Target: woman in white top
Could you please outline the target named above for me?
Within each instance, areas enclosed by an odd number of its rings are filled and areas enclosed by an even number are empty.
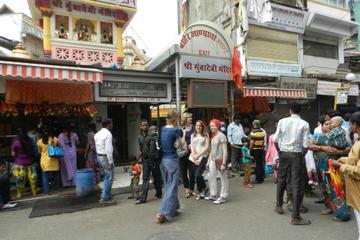
[[[204,198],[208,191],[203,175],[207,162],[209,151],[209,137],[206,131],[205,123],[201,121],[197,121],[195,127],[195,132],[191,136],[191,144],[190,146],[191,150],[191,154],[189,158],[194,164],[194,169],[195,177],[198,193],[196,197],[196,201]]]
[[[227,160],[228,157],[227,142],[226,136],[220,131],[221,126],[221,122],[216,119],[210,120],[210,128],[212,133],[211,140],[211,151],[206,166],[209,170],[208,180],[209,184],[210,192],[210,196],[206,197],[205,199],[214,201],[214,204],[220,204],[225,203],[229,193],[229,185],[226,168]],[[217,171],[219,171],[221,180],[221,189],[219,198],[217,198]]]

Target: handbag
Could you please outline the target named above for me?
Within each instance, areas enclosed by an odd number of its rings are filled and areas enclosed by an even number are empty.
[[[64,157],[64,151],[62,147],[61,146],[57,146],[53,145],[53,143],[54,145],[53,140],[49,146],[48,144],[48,156],[52,158],[54,157],[58,158],[59,157]]]
[[[222,165],[223,165],[223,159],[219,159],[215,160],[215,162],[217,171],[218,170],[220,170]]]
[[[180,149],[179,144],[178,138],[175,143],[175,146],[177,150],[177,154],[179,158],[181,158],[185,156],[188,152],[188,148],[186,142],[184,144]]]

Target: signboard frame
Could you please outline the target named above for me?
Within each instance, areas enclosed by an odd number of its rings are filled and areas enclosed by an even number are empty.
[[[210,80],[190,79],[188,82],[188,86],[187,91],[188,89],[188,95],[187,104],[189,108],[227,108],[228,92],[228,85],[227,81],[211,80]],[[193,103],[193,85],[197,83],[207,83],[220,84],[224,85],[224,104],[222,105],[198,105]]]
[[[305,89],[307,93],[307,99],[310,99],[315,100],[317,95],[317,82],[318,82],[316,78],[294,77],[281,76],[277,79],[279,79],[279,86],[280,88],[291,89]]]
[[[128,94],[115,96],[101,96],[101,83],[96,84],[94,85],[95,97],[95,102],[102,102],[135,103],[152,103],[156,104],[161,103],[170,103],[172,99],[172,81],[163,79],[150,79],[146,82],[146,78],[137,78],[139,77],[134,78],[122,77],[121,80],[116,79],[112,78],[104,81],[103,85],[107,82],[127,83],[144,84],[157,84],[166,85],[166,96],[154,97],[147,95],[143,96],[142,94],[136,93],[137,89],[131,89],[132,94]],[[142,90],[137,90],[140,91]]]

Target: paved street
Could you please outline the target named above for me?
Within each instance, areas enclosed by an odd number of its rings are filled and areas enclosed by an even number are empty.
[[[354,220],[348,223],[336,223],[331,221],[329,217],[321,216],[319,212],[320,206],[313,203],[315,198],[306,198],[306,204],[311,212],[305,215],[312,220],[312,226],[293,226],[289,224],[290,216],[288,212],[282,217],[273,212],[275,185],[268,178],[266,183],[253,189],[243,189],[240,185],[242,179],[238,178],[231,179],[231,196],[228,203],[220,206],[216,206],[209,202],[181,198],[182,214],[177,221],[163,225],[156,224],[154,218],[159,206],[159,201],[152,200],[146,205],[136,206],[127,199],[127,194],[115,196],[119,204],[113,207],[102,208],[68,214],[28,219],[31,209],[0,213],[0,240],[6,240],[35,239],[39,240],[82,239],[92,240],[131,239],[141,240],[152,239],[170,239],[168,238],[149,238],[155,234],[170,231],[174,231],[191,235],[193,239],[199,240],[236,239],[248,240],[269,239],[302,239],[347,240],[356,239],[356,224]],[[185,240],[188,238],[175,238]],[[149,196],[154,196],[152,191]]]

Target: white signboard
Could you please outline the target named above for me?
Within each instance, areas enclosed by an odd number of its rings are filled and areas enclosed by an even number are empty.
[[[218,29],[214,26],[214,27],[208,23],[206,24],[202,24],[200,23],[192,25],[187,28],[183,34],[179,44],[180,51],[185,54],[209,57],[231,58],[232,54],[232,45],[230,48],[229,40],[224,37],[223,33]]]
[[[301,75],[301,68],[300,64],[288,64],[271,62],[252,60],[248,60],[247,65],[248,69],[248,73],[251,75],[260,76],[273,76],[275,77],[280,76],[285,76],[300,77]]]
[[[303,11],[298,9],[288,7],[273,3],[271,3],[273,13],[272,22],[261,23],[256,20],[249,17],[249,23],[259,25],[290,32],[294,32],[304,34],[308,16],[308,12]]]
[[[337,89],[342,87],[340,86],[342,86],[340,82],[326,81],[318,81],[317,94],[318,95],[331,96],[335,96],[336,94]],[[359,96],[359,88],[358,84],[349,84],[349,89],[348,96]]]
[[[336,104],[347,104],[348,102],[348,96],[349,92],[348,91],[350,90],[346,89],[338,89],[336,93],[337,94],[336,97]]]
[[[212,58],[193,56],[182,55],[180,58],[180,77],[183,78],[209,79],[224,80],[231,80],[230,76],[231,72],[231,59]]]

